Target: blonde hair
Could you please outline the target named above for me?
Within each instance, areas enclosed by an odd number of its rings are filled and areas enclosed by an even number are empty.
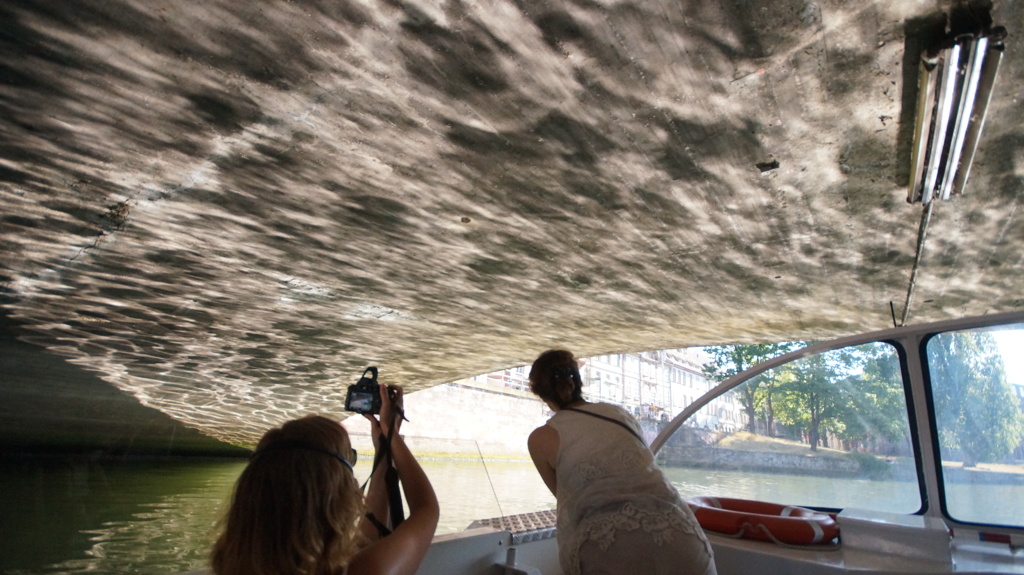
[[[338,422],[321,416],[306,416],[268,431],[260,441],[252,459],[237,481],[229,510],[222,521],[222,531],[211,552],[211,571],[217,575],[333,575],[341,571],[365,542],[358,528],[358,522],[366,511],[361,490],[350,468],[338,460],[336,455],[352,461],[353,452],[347,433]]]

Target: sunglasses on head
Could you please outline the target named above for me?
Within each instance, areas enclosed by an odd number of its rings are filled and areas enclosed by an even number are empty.
[[[284,449],[303,449],[318,452],[335,458],[352,471],[359,455],[355,449],[350,449],[350,453],[348,459],[337,453],[310,442],[295,440],[288,440],[275,443],[256,451],[250,456],[250,460],[254,459],[258,456],[269,451],[274,451]]]

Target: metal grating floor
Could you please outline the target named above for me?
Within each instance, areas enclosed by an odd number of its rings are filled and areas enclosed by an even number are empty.
[[[511,532],[513,544],[518,544],[533,541],[552,538],[556,536],[556,510],[543,511],[478,520],[470,523],[469,528],[484,527],[490,527]]]

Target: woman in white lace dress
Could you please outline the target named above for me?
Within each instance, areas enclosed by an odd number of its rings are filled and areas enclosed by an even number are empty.
[[[560,562],[565,575],[624,574],[628,573],[717,575],[712,548],[693,514],[656,465],[652,453],[642,438],[638,423],[622,408],[610,404],[585,402],[582,397],[582,384],[577,361],[570,351],[550,350],[540,355],[533,364],[529,377],[532,389],[555,413],[546,424],[531,433],[528,444],[532,458],[542,478],[557,500],[557,532]]]

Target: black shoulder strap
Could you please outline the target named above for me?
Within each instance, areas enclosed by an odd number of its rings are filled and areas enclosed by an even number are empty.
[[[618,425],[622,427],[639,440],[644,447],[648,447],[643,438],[632,428],[625,423],[619,420],[601,415],[588,411],[576,408],[567,407],[566,410],[577,412],[592,416]]]
[[[380,447],[377,452],[369,475],[362,485],[361,490],[365,491],[366,487],[378,466],[382,464],[386,467],[384,480],[389,507],[389,519],[390,529],[371,513],[367,513],[367,517],[376,526],[382,537],[388,535],[404,521],[404,508],[397,469],[393,465],[390,449],[392,428],[387,436],[382,434],[377,441]]]
[[[389,502],[390,521],[392,530],[396,528],[404,521],[404,512],[402,494],[400,490],[399,476],[397,470],[394,466],[388,466],[385,477]]]

